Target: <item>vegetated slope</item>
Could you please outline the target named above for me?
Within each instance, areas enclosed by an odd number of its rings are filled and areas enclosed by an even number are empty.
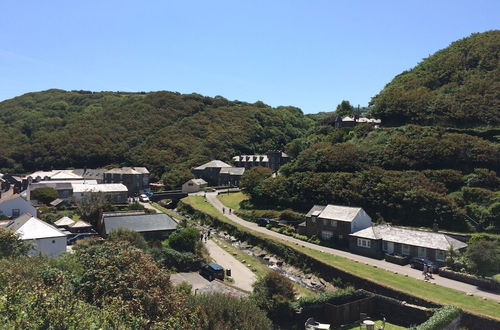
[[[327,126],[318,126],[315,133],[293,141],[286,146],[286,151],[296,158],[281,168],[281,177],[264,179],[252,193],[252,202],[259,207],[280,207],[306,211],[316,204],[333,204],[361,206],[376,220],[383,220],[403,225],[432,227],[435,222],[442,228],[457,230],[485,230],[493,232],[500,232],[500,180],[496,172],[500,163],[500,148],[498,144],[478,137],[460,133],[450,132],[441,127],[425,127],[410,125],[394,128],[374,129],[367,125],[359,125],[353,128],[335,128]]]
[[[264,152],[270,149],[279,148],[293,139],[303,135],[312,121],[306,118],[298,108],[290,107],[272,108],[258,101],[254,104],[228,100],[219,96],[214,98],[193,94],[184,95],[172,92],[126,93],[49,90],[44,92],[30,93],[0,103],[0,169],[20,172],[41,169],[76,167],[94,168],[111,164],[148,166],[156,179],[165,174],[164,178],[172,187],[178,185],[185,178],[190,176],[189,168],[215,158],[226,160],[238,153]]]
[[[424,60],[411,70],[402,73],[394,78],[379,94],[372,98],[372,115],[383,120],[386,125],[399,125],[407,123],[463,127],[488,126],[499,126],[500,119],[500,29],[481,33],[476,33],[467,38],[454,42],[448,47],[437,52]]]

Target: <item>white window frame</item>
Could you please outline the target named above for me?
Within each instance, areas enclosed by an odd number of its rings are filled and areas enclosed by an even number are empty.
[[[441,250],[435,250],[435,260],[438,261],[445,261],[446,255],[445,251]]]
[[[357,238],[357,245],[358,247],[369,248],[371,247],[371,241],[369,239]]]
[[[410,254],[410,245],[404,244],[402,244],[401,247],[401,251],[403,256],[409,256]]]
[[[321,239],[324,240],[328,240],[332,238],[333,236],[333,232],[329,231],[321,231]]]

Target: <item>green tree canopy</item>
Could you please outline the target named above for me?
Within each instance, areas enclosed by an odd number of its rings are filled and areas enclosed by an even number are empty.
[[[44,187],[42,188],[38,188],[34,190],[30,193],[32,199],[39,201],[45,204],[48,204],[54,200],[58,198],[58,192],[54,188],[48,187]]]

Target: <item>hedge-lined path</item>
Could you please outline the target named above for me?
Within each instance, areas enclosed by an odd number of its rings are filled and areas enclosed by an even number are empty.
[[[250,229],[279,239],[298,244],[311,249],[347,258],[359,262],[400,274],[415,278],[424,281],[422,271],[413,269],[408,265],[402,266],[381,260],[370,258],[344,251],[314,244],[307,242],[282,234],[269,230],[264,227],[260,227],[255,223],[244,220],[233,214],[228,214],[228,208],[217,198],[218,192],[206,193],[205,197],[210,204],[216,208],[219,212],[223,213],[223,208],[225,209],[224,216],[238,224]],[[465,283],[442,277],[434,273],[434,279],[430,280],[433,283],[477,296],[500,302],[500,294],[482,290],[475,286]]]

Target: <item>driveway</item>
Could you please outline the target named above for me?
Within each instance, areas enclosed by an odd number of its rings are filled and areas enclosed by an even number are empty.
[[[348,252],[322,246],[296,239],[292,237],[269,230],[264,227],[260,227],[255,223],[244,220],[233,214],[225,214],[229,219],[252,230],[290,242],[319,251],[343,257],[369,265],[374,266],[396,273],[423,280],[422,272],[412,268],[408,265],[402,266],[387,262],[383,260],[373,259]],[[495,293],[482,290],[473,285],[445,278],[435,274],[432,282],[442,286],[489,299],[500,302],[500,294]],[[217,192],[206,194],[206,199],[221,213],[224,206],[217,197]]]

